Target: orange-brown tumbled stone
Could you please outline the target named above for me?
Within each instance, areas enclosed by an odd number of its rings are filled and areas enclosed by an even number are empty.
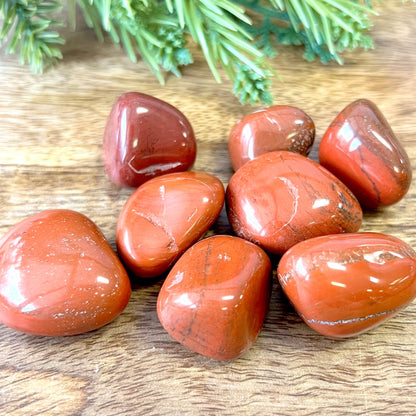
[[[153,179],[140,186],[130,197],[123,208],[117,224],[117,245],[119,254],[128,269],[137,276],[145,278],[158,276],[167,271],[184,251],[208,230],[220,214],[224,201],[224,188],[220,180],[210,174],[201,172],[181,172],[164,175]]]
[[[377,233],[357,233],[350,234],[323,236],[304,241],[294,246],[283,255],[278,267],[278,278],[285,293],[301,317],[311,328],[324,335],[332,337],[349,337],[371,329],[395,315],[416,297],[416,253],[409,245],[394,237]]]
[[[271,253],[281,254],[295,244],[306,239],[322,235],[358,231],[362,220],[362,210],[354,195],[331,173],[315,162],[299,154],[283,151],[264,154],[242,166],[232,177],[227,188],[226,197],[229,222],[237,235],[261,246]]]
[[[78,334],[96,329],[115,319],[125,308],[130,298],[131,288],[128,276],[120,261],[96,225],[84,215],[74,211],[57,209],[44,211],[29,217],[12,227],[0,240],[0,321],[11,328],[24,332],[37,335],[57,336]]]
[[[274,151],[283,150],[291,151],[306,155],[308,154],[314,142],[315,134],[315,126],[313,120],[304,112],[298,108],[286,105],[277,105],[260,110],[254,112],[245,116],[234,125],[230,133],[228,144],[229,154],[234,170],[236,170],[249,161],[262,154]]]
[[[190,349],[205,356],[219,360],[230,360],[239,357],[253,344],[263,324],[270,297],[271,287],[271,268],[270,261],[264,251],[257,246],[237,237],[219,235],[199,241],[183,254],[169,273],[159,293],[157,304],[158,317],[165,330],[175,339]]]

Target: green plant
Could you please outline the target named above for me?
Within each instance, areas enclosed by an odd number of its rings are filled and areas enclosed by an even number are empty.
[[[373,12],[370,0],[203,0],[68,0],[69,14],[68,20],[74,24],[76,7],[80,8],[87,24],[93,29],[101,41],[107,32],[114,42],[122,43],[131,60],[135,62],[140,55],[163,84],[165,71],[180,76],[180,67],[192,63],[192,55],[188,45],[190,37],[200,46],[213,75],[219,83],[221,67],[234,85],[234,92],[242,103],[271,103],[270,89],[272,72],[266,59],[276,56],[278,44],[304,45],[304,58],[311,61],[317,57],[324,63],[334,60],[341,63],[340,53],[344,50],[358,47],[371,48],[373,43],[367,33],[371,25],[369,17]],[[21,63],[28,63],[35,72],[41,72],[62,57],[59,45],[65,42],[56,29],[67,22],[54,18],[62,8],[62,0],[2,0],[0,7],[1,26],[0,42],[6,43],[5,51],[10,54],[19,52]]]

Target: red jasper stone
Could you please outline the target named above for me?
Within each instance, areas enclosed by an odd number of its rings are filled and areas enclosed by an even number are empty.
[[[196,155],[196,143],[192,127],[186,117],[176,108],[161,100],[151,96],[135,92],[129,92],[120,96],[114,105],[108,118],[104,133],[103,148],[103,158],[105,169],[111,181],[120,186],[137,187],[146,181],[156,176],[173,172],[185,171],[193,165]]]
[[[117,245],[119,253],[127,268],[139,277],[156,277],[167,271],[181,254],[208,230],[220,214],[224,201],[224,188],[220,180],[212,175],[201,172],[181,172],[161,176],[148,181],[136,190],[127,201],[120,215],[117,226]]]
[[[237,237],[218,235],[200,241],[186,251],[171,270],[160,291],[157,302],[157,311],[159,319],[164,328],[174,339],[195,352],[219,360],[230,360],[239,357],[253,344],[263,324],[269,302],[271,290],[271,263],[265,252],[257,246]]]
[[[236,170],[249,161],[262,154],[274,151],[283,150],[291,151],[306,155],[308,154],[313,144],[315,136],[315,126],[313,121],[308,115],[298,108],[285,105],[277,105],[264,109],[260,110],[245,116],[234,125],[231,131],[228,144],[230,157],[234,170]]]
[[[31,216],[11,228],[0,240],[0,321],[11,328],[31,334],[53,336],[78,334],[96,329],[108,323],[117,317],[127,305],[131,292],[128,276],[120,261],[96,225],[89,219],[80,213],[68,210],[49,210]]]
[[[410,246],[395,237],[376,233],[356,233],[354,234],[333,235],[314,238],[302,242],[293,247],[284,254],[278,266],[278,277],[284,291],[296,310],[308,325],[321,334],[332,337],[350,337],[371,329],[395,315],[416,297],[416,253]]]
[[[262,155],[242,166],[232,177],[228,186],[226,196],[229,221],[237,235],[258,244],[271,253],[281,254],[295,244],[306,239],[322,235],[359,231],[362,219],[362,211],[358,202],[352,193],[331,173],[315,162],[299,154],[283,151],[278,151]]]
[[[322,139],[319,150],[320,163],[337,176],[355,195],[363,207],[371,209],[390,205],[399,201],[407,192],[411,182],[412,172],[408,156],[393,132],[387,121],[375,104],[368,100],[360,99],[350,104],[338,114],[327,130]]]

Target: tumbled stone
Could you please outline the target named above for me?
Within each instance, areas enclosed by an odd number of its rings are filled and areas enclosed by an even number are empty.
[[[179,172],[165,175],[155,178],[145,183],[132,194],[126,203],[120,215],[117,226],[117,243],[118,251],[126,267],[138,277],[156,277],[168,270],[179,256],[208,230],[218,217],[224,204],[224,188],[220,180],[210,174],[201,172]]]
[[[263,324],[269,302],[271,289],[271,263],[265,252],[257,246],[237,237],[217,235],[200,241],[187,250],[171,270],[160,291],[157,302],[157,311],[160,322],[168,333],[176,340],[188,348],[200,354],[219,360],[230,360],[239,357],[253,344]]]
[[[264,153],[281,150],[293,151],[304,155],[308,154],[313,144],[315,136],[315,126],[313,120],[304,112],[298,108],[285,105],[277,105],[254,112],[245,116],[234,125],[230,133],[228,145],[230,158],[235,171],[247,162]]]
[[[317,163],[301,155],[285,151],[278,151],[262,155],[242,166],[232,177],[229,183],[226,194],[227,208],[229,221],[237,235],[261,246],[268,251],[275,254],[281,254],[295,244],[306,239],[322,235],[359,231],[362,219],[362,213],[359,203],[351,192],[332,174]]]
[[[114,104],[107,121],[104,134],[103,147],[103,159],[105,169],[111,181],[120,186],[137,187],[146,181],[156,176],[173,172],[185,171],[193,165],[196,155],[196,143],[193,130],[187,118],[177,109],[168,103],[154,97],[133,91],[120,96]]]
[[[319,152],[320,163],[337,176],[355,195],[363,207],[371,209],[390,205],[399,201],[407,192],[411,183],[412,173],[409,159],[404,149],[396,137],[384,116],[374,103],[368,100],[360,99],[350,104],[338,114],[325,133],[321,141]]]
[[[294,246],[283,255],[278,267],[278,277],[283,290],[298,313],[309,326],[321,334],[331,337],[347,337],[356,335],[369,330],[394,316],[416,297],[416,253],[410,246],[395,237],[376,233],[356,233],[350,234],[323,236],[304,241]]]
[[[78,334],[96,329],[115,319],[125,308],[129,300],[131,292],[130,282],[123,266],[101,232],[92,221],[80,213],[68,210],[47,210],[31,216],[11,228],[0,240],[0,321],[13,329],[32,334],[53,336]]]

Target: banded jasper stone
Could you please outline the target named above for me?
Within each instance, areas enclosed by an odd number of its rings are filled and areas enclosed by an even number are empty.
[[[132,194],[124,206],[119,218],[117,226],[117,243],[118,251],[127,268],[137,276],[145,278],[158,276],[167,271],[182,253],[208,230],[218,217],[224,204],[224,188],[220,180],[210,174],[201,172],[179,172],[165,175],[155,178],[143,184]]]
[[[133,91],[120,96],[113,106],[106,124],[103,143],[103,160],[105,169],[111,181],[120,186],[137,187],[151,178],[164,174],[188,170],[194,163],[196,155],[196,143],[194,133],[190,123],[183,113],[168,103],[154,97]]]
[[[339,113],[329,127],[322,138],[319,150],[320,163],[338,177],[355,195],[363,207],[370,209],[391,205],[399,201],[407,192],[411,183],[412,173],[409,159],[404,149],[394,134],[386,119],[374,103],[368,100],[360,99],[350,104]]]
[[[261,246],[266,250],[275,254],[282,254],[292,246],[303,240],[322,235],[359,231],[362,219],[362,211],[358,202],[352,193],[331,173],[315,162],[301,155],[292,152],[278,151],[262,155],[242,166],[232,177],[227,188],[226,197],[229,222],[237,235]]]
[[[67,210],[47,210],[31,216],[11,228],[0,240],[0,321],[11,328],[24,332],[37,335],[57,336],[79,334],[99,328],[116,318],[125,308],[130,298],[131,288],[128,276],[123,266],[103,235],[92,221],[78,212]]]
[[[232,360],[242,355],[254,342],[263,324],[270,298],[271,288],[271,267],[270,260],[262,249],[255,245],[237,237],[221,235],[217,235],[200,241],[187,250],[174,266],[167,277],[160,291],[157,302],[157,311],[160,322],[168,333],[176,340],[188,348],[198,353],[217,360]]]
[[[317,332],[330,337],[349,337],[370,330],[395,315],[416,297],[416,253],[410,246],[395,237],[376,233],[356,233],[350,234],[323,236],[304,241],[294,246],[283,255],[278,266],[278,278],[286,295],[304,321]]]
[[[303,111],[295,107],[284,105],[277,105],[254,112],[245,116],[234,125],[230,133],[228,145],[230,158],[235,171],[247,162],[262,154],[274,151],[283,150],[296,152],[306,156],[309,152],[313,144],[315,136],[315,126],[313,120]]]

